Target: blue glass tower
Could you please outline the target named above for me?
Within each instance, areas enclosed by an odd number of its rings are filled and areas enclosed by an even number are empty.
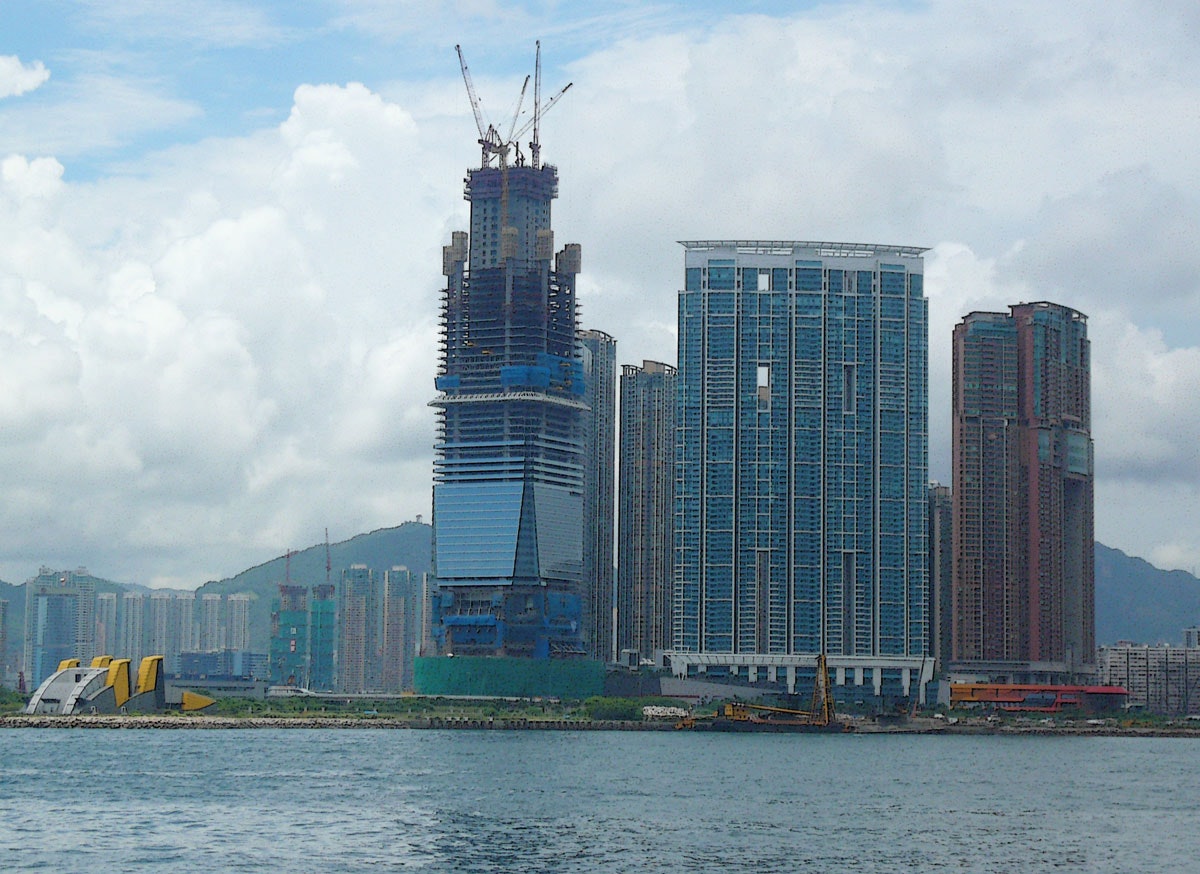
[[[507,163],[513,143],[498,149],[485,143],[483,165],[468,172],[465,195],[471,206],[471,236],[457,231],[444,251],[443,271],[447,279],[441,305],[442,359],[436,381],[439,435],[435,449],[434,506],[435,634],[442,652],[458,655],[503,655],[541,658],[582,654],[580,590],[582,566],[584,376],[577,346],[575,283],[580,267],[580,246],[571,244],[554,254],[550,203],[557,195],[557,172],[552,166],[525,162],[518,149],[514,164]]]
[[[676,558],[672,636],[675,651],[718,655],[702,665],[805,668],[801,654],[828,653],[839,683],[873,682],[877,694],[893,684],[907,695],[913,669],[926,674],[927,476],[927,303],[923,293],[922,248],[832,243],[740,242],[685,242],[685,289],[679,293],[679,364],[677,406]]]

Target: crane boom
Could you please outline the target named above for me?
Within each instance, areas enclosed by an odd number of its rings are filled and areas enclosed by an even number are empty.
[[[551,107],[555,105],[568,90],[572,87],[573,83],[568,83],[558,92],[543,106],[538,109],[536,96],[535,99],[535,118],[530,120],[515,133],[514,137],[518,139],[530,130],[531,127],[536,127],[536,123],[540,121],[540,116],[545,114]],[[531,154],[537,154],[541,151],[537,140],[536,132],[533,143],[531,143]]]
[[[456,44],[455,49],[459,59],[462,74],[475,119],[479,135],[481,139],[485,137],[485,130],[480,101],[474,86],[460,46]]]
[[[523,105],[524,98],[529,84],[530,76],[527,75],[524,81],[509,128],[508,135],[506,141],[510,143],[514,141],[514,136],[513,132],[519,119]]]

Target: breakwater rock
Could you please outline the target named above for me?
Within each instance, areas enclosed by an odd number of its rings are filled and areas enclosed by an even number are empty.
[[[674,730],[674,722],[554,719],[428,717],[406,718],[351,716],[294,716],[232,717],[193,715],[109,715],[36,716],[13,715],[0,717],[0,728],[109,729],[135,730],[140,729],[179,729],[202,730],[251,729],[455,729],[488,730],[633,731]]]

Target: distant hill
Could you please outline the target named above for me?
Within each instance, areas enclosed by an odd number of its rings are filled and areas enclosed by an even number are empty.
[[[326,582],[326,549],[323,543],[291,554],[290,559],[285,555],[246,570],[231,578],[206,583],[197,590],[197,594],[220,594],[249,593],[256,596],[250,611],[250,636],[252,651],[267,653],[269,646],[271,601],[278,596],[278,586],[288,580],[297,585],[317,585]],[[401,565],[416,574],[430,571],[432,532],[431,525],[408,521],[398,527],[379,529],[329,546],[330,579],[335,585],[339,583],[341,571],[353,564],[366,564],[380,577],[385,570]]]
[[[1098,645],[1113,644],[1122,639],[1140,643],[1164,643],[1182,645],[1184,628],[1200,624],[1200,579],[1182,570],[1163,571],[1140,558],[1128,556],[1124,552],[1096,543],[1095,550],[1096,641]]]

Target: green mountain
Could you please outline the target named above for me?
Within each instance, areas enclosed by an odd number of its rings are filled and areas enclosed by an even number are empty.
[[[1122,551],[1095,543],[1095,558],[1096,641],[1098,645],[1113,644],[1121,640],[1143,643],[1165,643],[1183,645],[1183,628],[1200,625],[1200,579],[1182,570],[1163,571],[1140,558],[1127,555]]]

